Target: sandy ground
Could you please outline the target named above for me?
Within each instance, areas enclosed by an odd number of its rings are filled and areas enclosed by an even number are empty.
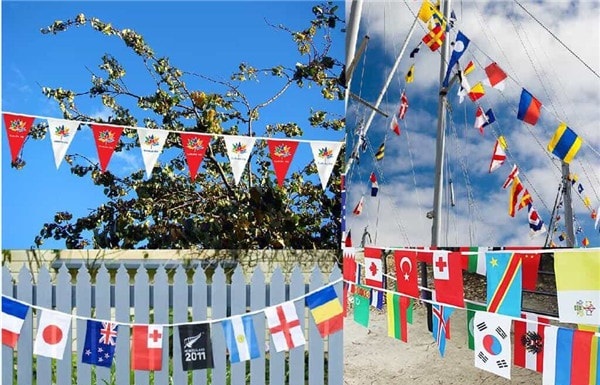
[[[451,339],[446,341],[446,349],[444,359],[440,356],[437,346],[427,328],[425,306],[417,305],[414,310],[412,325],[408,325],[408,344],[387,336],[387,321],[385,312],[371,308],[369,328],[365,328],[354,322],[351,308],[345,321],[344,340],[345,359],[344,384],[353,385],[376,385],[407,384],[433,385],[450,384],[485,384],[494,385],[511,384],[534,385],[542,383],[541,374],[530,370],[512,366],[512,381],[474,367],[474,352],[467,347],[466,310],[456,310],[451,317]]]

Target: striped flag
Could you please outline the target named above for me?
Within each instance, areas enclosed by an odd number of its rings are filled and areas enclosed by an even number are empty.
[[[407,324],[412,323],[413,313],[412,304],[413,300],[408,297],[402,296],[398,294],[387,292],[386,297],[387,316],[388,336],[398,339],[404,342],[407,342],[408,333],[407,330]]]
[[[520,317],[533,322],[514,321],[514,354],[513,359],[515,365],[521,367],[533,370],[541,373],[543,366],[543,356],[544,334],[545,330],[549,323],[548,319],[532,313],[522,313]]]
[[[522,260],[520,255],[513,253],[506,253],[486,252],[487,278],[487,311],[490,312],[504,314],[515,317],[519,317],[521,313],[522,287]]]
[[[340,303],[339,303],[337,295],[333,286],[326,286],[320,290],[309,295],[305,298],[305,302],[311,312],[315,323],[320,335],[324,338],[331,334],[335,333],[343,328],[343,309]]]
[[[14,349],[16,345],[25,319],[29,310],[29,306],[26,305],[3,296],[2,299],[2,313],[1,317],[2,333],[2,344],[10,347]]]
[[[383,159],[385,154],[385,143],[382,143],[375,154],[375,159],[378,161]]]
[[[377,178],[374,172],[372,172],[370,176],[371,188],[371,195],[372,197],[376,197],[379,189],[378,184]]]
[[[597,337],[592,332],[548,326],[545,331],[543,370],[543,385],[566,384],[590,384],[590,376],[592,340]]]
[[[255,333],[252,316],[235,316],[222,321],[222,325],[231,363],[233,363],[250,360],[260,357],[260,353],[256,335]]]
[[[579,330],[597,333],[596,335],[592,340],[590,359],[590,379],[589,383],[595,385],[600,385],[600,326],[583,325],[579,324],[581,325],[577,325]]]

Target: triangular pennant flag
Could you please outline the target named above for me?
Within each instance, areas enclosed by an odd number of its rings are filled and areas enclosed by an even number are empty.
[[[10,150],[12,163],[16,160],[26,138],[35,119],[34,117],[5,113],[3,114]]]
[[[163,148],[165,142],[168,136],[169,132],[165,130],[161,130],[142,128],[137,128],[139,142],[143,160],[145,165],[146,173],[147,177],[150,177],[155,164]]]
[[[255,138],[247,136],[228,135],[223,137],[225,143],[233,174],[236,186],[239,182],[243,173],[255,143]]]
[[[484,68],[487,76],[487,79],[486,83],[492,87],[500,90],[504,90],[505,80],[507,77],[506,73],[494,62]]]
[[[470,42],[470,40],[460,31],[458,31],[455,42],[452,43],[453,49],[449,63],[446,72],[445,77],[442,83],[442,87],[448,87],[449,83],[450,74],[453,68],[458,62],[460,58],[464,53]]]
[[[104,173],[106,169],[114,151],[119,142],[123,129],[122,127],[93,124],[91,124],[94,138],[99,158],[101,169]]]
[[[182,146],[189,169],[191,180],[194,181],[199,167],[203,160],[206,150],[210,143],[211,136],[206,134],[186,133],[180,133],[180,135]]]
[[[331,142],[311,141],[310,143],[314,159],[323,188],[325,190],[332,171],[340,151],[343,142]]]
[[[279,187],[283,186],[283,183],[288,170],[295,153],[298,145],[298,141],[283,140],[271,139],[267,139],[271,157]]]
[[[47,118],[48,126],[48,130],[50,135],[56,168],[58,169],[76,133],[80,123],[76,121],[60,119]]]
[[[505,162],[506,158],[506,153],[505,151],[506,147],[506,143],[504,137],[500,136],[497,140],[495,144],[494,151],[490,164],[489,169],[489,173],[493,172],[501,166]]]

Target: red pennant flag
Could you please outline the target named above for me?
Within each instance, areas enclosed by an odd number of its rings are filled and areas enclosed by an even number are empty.
[[[23,116],[19,115],[4,113],[4,119],[11,155],[11,161],[14,162],[17,158],[20,151],[35,119],[34,117]]]
[[[420,294],[418,286],[417,251],[406,251],[396,250],[394,253],[396,273],[397,283],[397,291],[412,297],[418,298]]]
[[[462,270],[462,256],[460,252],[437,251],[433,253],[433,270],[436,301],[443,303],[460,307],[464,307],[464,292]]]
[[[124,129],[120,127],[91,124],[100,162],[102,172],[106,171],[107,166],[114,151],[118,143],[123,130]]]
[[[365,272],[365,285],[381,288],[383,287],[383,273],[381,255],[381,249],[373,248],[369,247],[365,247],[364,250]]]
[[[181,142],[188,166],[190,174],[191,180],[194,181],[199,167],[203,160],[207,148],[210,143],[211,136],[206,134],[188,133],[180,133]]]
[[[549,319],[530,313],[522,313],[521,318],[537,322],[514,321],[514,365],[536,371],[541,373],[543,368],[543,356],[544,334],[546,328],[549,323]]]
[[[279,186],[283,186],[284,180],[298,145],[298,141],[267,139],[268,144],[273,165]]]
[[[351,230],[348,230],[348,232],[346,236],[344,244],[345,242],[345,247],[352,247],[352,243]]]
[[[131,366],[132,370],[162,370],[163,327],[156,325],[133,325],[132,328]]]

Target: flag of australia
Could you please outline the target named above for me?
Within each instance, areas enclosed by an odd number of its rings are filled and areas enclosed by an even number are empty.
[[[82,362],[88,364],[106,367],[111,367],[113,360],[115,350],[118,325],[113,323],[88,320],[85,340],[82,358]]]

